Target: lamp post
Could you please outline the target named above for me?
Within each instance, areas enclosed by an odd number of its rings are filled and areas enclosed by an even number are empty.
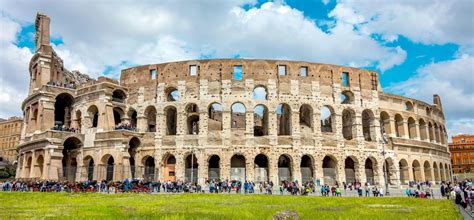
[[[380,123],[381,135],[381,139],[379,140],[380,144],[381,142],[382,148],[383,164],[385,165],[384,174],[384,179],[386,191],[386,195],[391,195],[389,194],[388,181],[388,165],[386,161],[385,154],[386,156],[385,145],[387,142],[388,144],[387,137],[386,139],[383,122],[381,119]]]

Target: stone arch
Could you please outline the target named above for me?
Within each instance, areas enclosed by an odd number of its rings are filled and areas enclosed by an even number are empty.
[[[433,142],[435,140],[434,137],[434,132],[433,127],[431,122],[428,122],[428,128],[429,138],[430,142]]]
[[[115,180],[114,179],[114,175],[115,169],[114,171],[115,161],[113,155],[107,154],[103,156],[101,160],[102,164],[104,164],[106,168],[105,171],[105,179],[107,182]]]
[[[314,169],[314,159],[311,155],[305,154],[301,157],[300,168],[301,173],[302,183],[313,182],[314,176],[315,176]]]
[[[278,131],[278,135],[291,135],[291,123],[292,119],[291,114],[291,108],[288,104],[284,103],[281,103],[277,105],[277,113]]]
[[[423,119],[419,119],[419,128],[420,138],[421,140],[425,140],[428,139],[427,129],[427,125],[425,121]]]
[[[89,124],[91,128],[97,128],[98,126],[99,111],[97,107],[98,106],[92,105],[87,109],[88,116],[90,119],[90,124]]]
[[[77,156],[79,155],[82,144],[81,140],[76,137],[69,137],[63,142],[63,146],[62,155],[63,156],[62,161],[63,173],[62,178],[69,181],[75,181],[77,168],[78,164],[77,163]]]
[[[179,101],[179,93],[178,89],[177,89],[174,87],[169,87],[165,89],[166,99],[166,101],[171,102]]]
[[[25,177],[28,178],[30,177],[31,169],[34,169],[32,168],[33,164],[33,159],[30,155],[27,159],[25,169]]]
[[[208,107],[208,130],[211,131],[215,130],[219,131],[222,130],[223,108],[221,104],[216,102],[212,102]]]
[[[354,183],[357,181],[357,177],[356,174],[358,170],[358,168],[357,170],[359,162],[358,159],[354,156],[347,156],[344,162],[344,168],[346,179],[346,183]]]
[[[410,182],[409,171],[409,166],[407,160],[403,159],[402,158],[399,162],[399,166],[400,172],[399,170],[400,176],[400,182],[403,184],[408,184],[409,180]]]
[[[383,166],[383,173],[385,180],[388,184],[392,185],[396,183],[397,178],[396,174],[397,174],[394,162],[395,161],[391,158],[389,157],[385,159]]]
[[[292,159],[289,155],[285,154],[281,155],[280,155],[278,159],[278,178],[279,182],[286,181],[292,181],[293,177],[292,169],[293,167],[292,163],[293,163]]]
[[[176,181],[176,158],[173,154],[169,154],[169,153],[164,156],[163,161],[164,168],[163,171],[164,181]]]
[[[243,131],[246,127],[246,108],[244,104],[240,102],[236,102],[231,105],[231,128],[234,129],[243,129]]]
[[[36,164],[34,167],[34,177],[37,177],[42,178],[43,176],[44,159],[44,157],[43,155],[39,155],[36,160]]]
[[[166,135],[176,135],[177,133],[177,112],[176,107],[172,106],[168,106],[164,109],[166,121]]]
[[[133,131],[137,126],[138,119],[137,115],[137,111],[135,109],[131,108],[128,111],[127,115],[130,121],[130,126],[132,129]]]
[[[264,104],[260,104],[255,106],[253,110],[254,118],[254,136],[264,136],[268,135],[268,109]]]
[[[144,167],[144,179],[150,181],[156,180],[155,179],[155,170],[156,168],[155,161],[154,157],[147,155],[142,160],[142,164]]]
[[[347,90],[346,90],[342,92],[341,91],[340,99],[340,103],[343,104],[354,104],[354,95],[351,91]]]
[[[118,107],[114,107],[113,110],[114,124],[116,127],[116,129],[120,128],[118,127],[122,122],[123,117],[124,119],[124,112],[122,108]]]
[[[404,121],[403,117],[399,114],[396,114],[395,117],[395,129],[396,137],[401,137],[405,134],[404,127]]]
[[[118,102],[120,103],[124,103],[126,99],[126,97],[127,97],[125,92],[124,91],[120,89],[117,89],[113,91],[112,96],[112,101]]]
[[[323,171],[324,184],[333,185],[337,184],[337,169],[338,165],[337,164],[337,160],[334,156],[328,155],[326,155],[323,159],[322,165]]]
[[[414,139],[417,138],[416,127],[416,122],[414,118],[410,117],[409,117],[407,121],[408,125],[408,135],[410,139]]]
[[[199,109],[196,103],[190,103],[186,106],[185,111],[186,109],[187,134],[195,135],[199,134],[199,119],[200,121],[199,114]]]
[[[135,173],[136,175],[136,164],[135,157],[137,153],[139,146],[140,148],[141,143],[140,139],[137,137],[134,137],[130,138],[128,145],[129,160],[130,168],[130,173],[132,178],[136,178]]]
[[[147,125],[146,130],[148,132],[156,132],[156,118],[157,112],[155,107],[151,105],[147,107],[144,112],[147,121]]]
[[[414,181],[422,181],[421,166],[418,160],[414,159],[416,160],[413,160],[412,165],[412,169]]]
[[[258,182],[268,182],[269,180],[269,161],[268,157],[264,154],[261,153],[256,156],[254,160],[255,177],[255,181]]]
[[[388,113],[384,111],[383,110],[380,114],[380,118],[381,124],[382,133],[388,134],[392,134],[392,132],[390,122],[390,117]]]
[[[425,180],[423,181],[433,181],[433,179],[431,175],[431,167],[429,161],[425,161],[423,167]]]
[[[253,93],[253,99],[256,100],[267,100],[268,98],[268,91],[266,87],[267,86],[261,85],[256,85],[254,89],[252,95]]]
[[[245,159],[244,155],[238,154],[234,154],[231,158],[231,172],[230,177],[231,175],[231,180],[236,180],[245,181],[246,179],[246,157]]]
[[[71,94],[67,93],[62,93],[58,95],[57,95],[55,99],[54,110],[54,128],[58,130],[67,129],[71,127],[71,114],[73,107],[72,107],[74,103],[74,98]]]
[[[189,153],[185,158],[185,181],[187,182],[196,183],[198,180],[198,170],[199,164],[195,153]]]
[[[210,156],[208,160],[208,176],[209,180],[213,180],[220,179],[220,158],[218,155],[214,154]]]
[[[334,109],[330,106],[326,106],[328,105],[324,106],[320,109],[320,118],[321,128],[321,132],[334,132],[335,130],[335,114]]]
[[[355,136],[356,131],[355,120],[355,113],[352,109],[348,108],[347,108],[343,110],[342,115],[342,124],[343,128],[342,132],[343,136],[346,140],[352,140]]]
[[[441,182],[440,173],[438,166],[436,162],[433,162],[434,179],[434,180],[436,183],[440,183]]]
[[[405,104],[405,110],[408,111],[413,111],[414,110],[413,105],[414,104],[410,101],[406,101]]]
[[[308,104],[302,104],[299,111],[299,121],[301,129],[301,133],[309,133],[309,132],[313,130],[313,108]]]
[[[376,171],[375,173],[377,163],[376,159],[372,157],[368,157],[365,161],[365,166],[364,164],[366,178],[366,182],[372,185],[375,185],[376,181],[375,182]]]
[[[90,181],[94,180],[94,169],[95,165],[93,157],[90,155],[88,155],[83,158],[83,166],[86,168],[87,180]]]
[[[444,167],[444,168],[446,179],[446,181],[449,181],[447,182],[451,181],[450,169],[449,169],[447,164],[445,162]]]
[[[375,117],[373,113],[370,109],[365,109],[362,113],[362,123],[364,140],[367,141],[376,141],[375,130]]]
[[[443,165],[441,162],[439,163],[440,175],[441,181],[445,181],[447,180],[446,175],[446,173]]]

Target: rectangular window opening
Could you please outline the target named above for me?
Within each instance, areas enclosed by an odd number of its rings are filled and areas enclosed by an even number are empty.
[[[300,76],[303,77],[307,77],[308,72],[308,68],[306,66],[302,66],[300,69]]]
[[[157,73],[156,69],[151,69],[153,70],[150,70],[151,79],[154,80],[156,80],[156,71]]]
[[[285,76],[286,74],[286,65],[278,65],[278,74],[281,76]]]
[[[345,72],[343,72],[342,75],[342,82],[344,87],[349,87],[349,73]]]
[[[190,76],[196,76],[198,71],[197,65],[190,65],[189,68],[189,72]]]
[[[243,77],[242,76],[243,74],[242,69],[242,65],[234,65],[233,70],[233,80],[236,80],[241,81]]]

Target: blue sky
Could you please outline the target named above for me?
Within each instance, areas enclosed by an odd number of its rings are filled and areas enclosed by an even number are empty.
[[[474,4],[469,0],[444,1],[438,0],[405,1],[299,0],[274,1],[236,0],[221,1],[213,0],[191,1],[143,1],[139,3],[128,0],[119,2],[103,1],[90,8],[91,0],[66,2],[52,0],[38,1],[0,1],[0,103],[0,117],[22,114],[19,105],[26,95],[28,64],[34,49],[34,17],[39,10],[51,17],[51,40],[57,53],[63,58],[66,68],[83,72],[95,77],[103,75],[118,78],[121,69],[136,65],[200,58],[249,58],[303,60],[365,68],[377,71],[384,91],[416,98],[431,103],[433,93],[441,95],[450,134],[465,133],[474,133],[474,93],[473,89],[474,67]]]

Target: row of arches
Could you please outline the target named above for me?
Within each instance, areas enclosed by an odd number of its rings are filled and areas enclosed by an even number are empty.
[[[409,164],[406,159],[401,159],[399,162],[399,167],[400,183],[408,183],[408,181],[430,181],[434,182],[449,181],[451,178],[451,173],[452,169],[451,166],[446,163],[425,161],[422,166],[420,162],[415,159]]]
[[[393,120],[387,112],[383,111],[380,115],[380,119],[385,133],[397,137],[405,137],[411,139],[418,139],[445,144],[447,140],[447,135],[445,127],[443,125],[439,125],[435,122],[430,121],[426,122],[423,118],[416,120],[412,117],[408,117],[406,120],[401,114],[394,114]]]

